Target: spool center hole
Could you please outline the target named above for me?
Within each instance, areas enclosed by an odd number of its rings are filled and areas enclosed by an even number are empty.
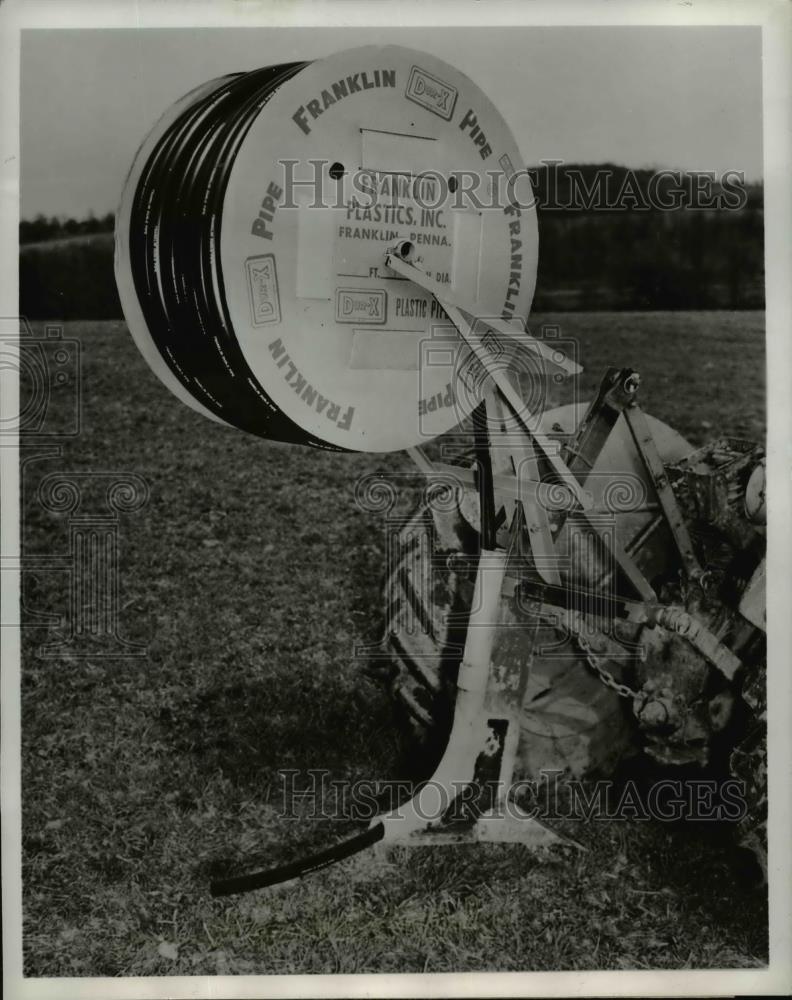
[[[329,167],[329,174],[332,179],[336,180],[342,177],[346,172],[343,164],[336,161]]]

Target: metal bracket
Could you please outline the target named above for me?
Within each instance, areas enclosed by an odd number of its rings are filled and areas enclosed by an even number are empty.
[[[434,294],[440,305],[457,328],[463,340],[497,388],[503,403],[547,461],[558,479],[567,489],[603,546],[608,550],[624,575],[643,600],[655,601],[657,597],[651,585],[635,562],[616,539],[611,539],[597,519],[589,516],[591,498],[559,454],[555,443],[550,437],[528,423],[523,400],[502,369],[493,363],[490,349],[479,331],[481,326],[486,328],[489,336],[496,334],[507,337],[570,374],[576,374],[581,370],[577,364],[551,350],[539,340],[501,320],[477,316],[456,304],[459,298],[446,286],[440,284],[411,262],[412,246],[408,243],[401,243],[386,253],[386,266]]]
[[[513,842],[535,847],[563,843],[581,847],[525,812],[510,796],[520,729],[520,713],[533,655],[533,640],[540,621],[538,612],[542,600],[537,600],[536,615],[528,615],[529,655],[521,664],[497,655],[497,629],[502,611],[502,599],[508,592],[506,573],[509,556],[505,551],[481,549],[462,664],[459,671],[454,718],[448,745],[435,773],[411,800],[372,822],[371,829],[383,828],[383,842],[416,845],[443,845],[476,842]],[[523,524],[520,512],[513,523],[511,553],[515,549]]]
[[[659,502],[686,571],[691,580],[699,580],[704,572],[698,560],[684,519],[680,510],[644,413],[634,399],[623,410],[626,422],[638,451],[657,493]]]

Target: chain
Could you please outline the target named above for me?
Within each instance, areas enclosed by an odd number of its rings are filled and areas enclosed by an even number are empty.
[[[596,652],[584,635],[578,620],[580,616],[574,615],[566,616],[565,628],[569,635],[574,638],[584,654],[588,665],[604,685],[614,691],[621,697],[633,700],[639,697],[639,694],[627,685],[616,680],[610,672],[603,666],[603,662],[608,662],[608,658]]]
[[[612,674],[603,664],[608,662],[608,657],[597,652],[588,641],[584,634],[584,630],[580,622],[581,616],[577,613],[557,613],[561,610],[556,608],[553,613],[546,612],[546,616],[549,622],[562,629],[578,644],[586,659],[587,664],[597,676],[603,685],[614,691],[621,697],[633,700],[640,698],[640,694],[627,685],[616,680]]]

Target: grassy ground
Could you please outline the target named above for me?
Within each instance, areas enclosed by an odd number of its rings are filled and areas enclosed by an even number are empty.
[[[353,831],[350,822],[279,818],[282,795],[279,768],[325,768],[338,780],[400,776],[403,754],[389,705],[352,655],[353,643],[377,638],[384,535],[382,519],[356,509],[351,492],[357,475],[407,464],[404,456],[338,456],[278,447],[214,425],[179,404],[149,373],[120,322],[68,324],[65,335],[80,339],[83,353],[83,431],[56,455],[25,466],[23,533],[27,556],[68,551],[66,517],[42,509],[35,488],[48,472],[134,472],[149,482],[150,498],[141,511],[121,517],[120,630],[125,639],[144,644],[145,656],[125,660],[92,655],[70,660],[37,655],[58,631],[28,627],[23,670],[24,940],[26,974],[38,976],[711,967],[757,966],[766,962],[766,900],[734,879],[728,848],[715,833],[643,823],[594,823],[574,833],[590,849],[583,856],[562,850],[542,860],[521,848],[432,848],[362,855],[296,884],[224,901],[210,898],[208,878],[239,865],[276,863]],[[759,313],[540,316],[579,340],[588,393],[607,364],[632,365],[643,372],[645,407],[699,443],[718,432],[756,438],[764,429],[763,317]],[[62,613],[67,605],[67,574],[40,569],[25,576],[25,601],[30,610]],[[67,408],[67,393],[55,389],[51,406]]]

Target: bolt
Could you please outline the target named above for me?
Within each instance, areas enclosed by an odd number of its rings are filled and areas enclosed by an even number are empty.
[[[412,261],[415,255],[415,246],[410,240],[403,240],[394,247],[397,256],[406,261]]]
[[[641,721],[647,726],[652,727],[656,727],[664,724],[668,719],[668,714],[667,710],[663,704],[657,701],[650,701],[644,708],[640,716]]]

